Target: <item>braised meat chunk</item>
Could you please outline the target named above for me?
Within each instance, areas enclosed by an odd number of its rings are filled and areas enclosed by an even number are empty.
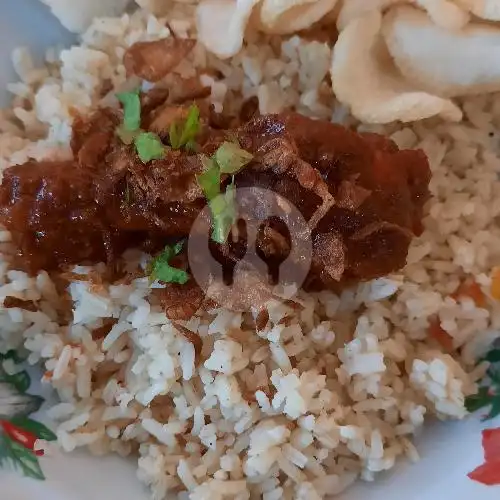
[[[124,56],[123,62],[128,74],[133,74],[151,82],[157,82],[171,71],[191,52],[197,41],[190,39],[181,39],[172,37],[168,37],[163,39],[146,42],[138,42],[131,46],[126,52]]]
[[[275,116],[264,116],[251,121],[238,130],[242,146],[255,154],[262,162],[244,170],[235,179],[239,186],[257,185],[271,190],[283,196],[298,208],[311,225],[313,240],[313,267],[306,284],[308,288],[320,288],[331,285],[336,281],[350,282],[373,278],[387,274],[404,266],[411,237],[422,232],[421,220],[424,205],[429,196],[428,185],[431,173],[423,151],[400,151],[392,141],[381,136],[362,136],[335,124],[310,119],[294,113]],[[324,213],[325,202],[330,195],[333,201]]]
[[[78,168],[74,162],[33,162],[11,167],[5,171],[0,191],[0,220],[12,233],[14,242],[24,267],[33,270],[53,268],[71,261],[73,255],[77,255],[82,261],[95,259],[105,254],[102,235],[100,229],[98,209],[92,198],[92,176]]]
[[[151,252],[159,251],[167,244],[189,237],[194,222],[206,203],[207,189],[200,180],[223,145],[236,144],[246,159],[243,168],[221,171],[216,176],[217,190],[235,192],[234,202],[243,209],[240,215],[251,219],[262,227],[255,242],[246,241],[247,233],[237,230],[239,241],[211,241],[211,253],[228,270],[245,255],[246,244],[255,244],[260,257],[277,276],[280,263],[291,253],[290,227],[286,227],[287,220],[265,221],[263,200],[247,203],[239,197],[237,188],[260,187],[278,194],[286,205],[296,207],[307,222],[313,255],[309,272],[304,286],[309,289],[333,288],[387,274],[404,266],[411,238],[422,231],[423,206],[429,195],[430,169],[422,151],[400,151],[391,140],[372,134],[359,134],[334,124],[310,119],[295,113],[259,116],[249,110],[214,125],[214,110],[201,105],[194,135],[174,127],[191,115],[187,104],[169,104],[167,91],[159,96],[140,96],[141,103],[147,103],[149,120],[135,134],[145,134],[161,152],[147,161],[140,157],[133,140],[124,144],[116,131],[122,119],[116,110],[104,109],[87,118],[78,117],[74,125],[72,145],[74,160],[66,162],[34,161],[7,169],[0,190],[0,222],[12,232],[22,266],[32,272],[42,269],[54,269],[67,264],[103,260],[112,263],[127,247],[145,248]],[[172,318],[186,318],[200,306],[203,293],[191,280],[188,285],[171,285],[161,296],[171,305],[167,308]],[[143,54],[137,61],[146,64],[148,56]],[[158,74],[168,68],[167,62]]]

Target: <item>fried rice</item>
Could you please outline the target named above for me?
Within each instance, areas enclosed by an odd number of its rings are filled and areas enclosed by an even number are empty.
[[[333,42],[297,35],[283,37],[249,32],[243,49],[229,60],[220,60],[199,44],[168,78],[196,76],[211,89],[211,100],[217,109],[237,109],[246,98],[257,96],[262,114],[292,109],[311,116],[390,136],[400,147],[424,149],[434,174],[430,186],[433,197],[426,207],[423,235],[412,243],[405,268],[400,273],[359,285],[341,292],[298,293],[295,306],[277,297],[267,303],[268,323],[256,332],[252,315],[219,308],[204,308],[180,325],[201,337],[203,364],[196,363],[194,347],[153,298],[147,276],[116,283],[106,281],[105,265],[76,266],[63,294],[46,271],[32,277],[11,267],[13,249],[8,231],[0,231],[0,298],[14,297],[39,304],[36,311],[0,306],[0,350],[19,349],[27,353],[29,363],[43,367],[42,383],[52,385],[60,401],[48,411],[55,423],[58,443],[67,452],[84,446],[97,455],[113,452],[136,459],[138,478],[149,487],[153,498],[225,499],[319,499],[340,493],[358,479],[370,481],[405,457],[415,461],[420,457],[413,443],[414,434],[430,419],[461,419],[467,416],[464,399],[475,392],[487,366],[475,362],[500,335],[500,305],[491,292],[494,267],[500,262],[500,190],[497,128],[500,122],[500,105],[494,94],[469,97],[459,102],[465,117],[461,123],[448,123],[438,118],[405,125],[370,126],[357,122],[332,94],[329,72]],[[171,36],[195,37],[194,3],[174,2],[167,18],[157,18],[145,8],[116,18],[96,18],[74,47],[48,51],[44,67],[35,67],[26,48],[14,51],[13,59],[20,81],[7,87],[14,97],[11,109],[3,110],[0,122],[0,168],[23,162],[28,158],[65,158],[71,154],[69,146],[73,111],[87,112],[101,103],[115,105],[114,94],[138,83],[128,80],[122,62],[125,49],[135,42]],[[146,266],[148,255],[129,250],[122,258],[130,270]],[[462,283],[475,283],[480,289],[485,302],[477,305],[472,296],[455,293]],[[433,332],[436,325],[448,340],[447,348]]]

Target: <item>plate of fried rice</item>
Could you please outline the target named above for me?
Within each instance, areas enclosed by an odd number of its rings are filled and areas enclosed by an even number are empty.
[[[319,500],[328,498],[379,500],[498,499],[500,491],[500,71],[500,1],[496,0],[99,0],[19,0],[0,4],[0,476],[5,500],[148,500]]]

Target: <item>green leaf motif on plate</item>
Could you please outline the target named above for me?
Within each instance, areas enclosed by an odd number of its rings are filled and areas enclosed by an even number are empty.
[[[6,465],[14,469],[20,470],[25,476],[35,479],[44,480],[45,477],[39,463],[39,459],[32,451],[27,449],[20,444],[10,438],[6,435],[2,434],[0,437],[0,465],[4,466]]]
[[[42,397],[27,393],[32,382],[29,373],[23,370],[13,374],[6,373],[2,362],[6,360],[12,360],[16,365],[24,360],[13,351],[9,351],[5,353],[0,353],[0,466],[8,466],[19,471],[26,476],[44,481],[45,477],[39,462],[39,456],[43,455],[43,451],[34,450],[38,440],[53,441],[57,439],[56,435],[43,424],[29,417],[33,413],[39,410],[44,400]]]
[[[11,450],[12,458],[15,466],[19,467],[26,476],[36,479],[44,480],[45,478],[40,466],[38,457],[31,451],[23,447],[21,444],[7,438],[8,444]]]
[[[18,418],[13,418],[10,422],[17,427],[30,432],[40,439],[47,441],[53,441],[57,440],[57,435],[49,429],[43,424],[39,422],[26,417],[22,417]]]
[[[489,362],[492,363],[500,362],[500,349],[493,349],[485,356],[484,360]]]
[[[16,388],[19,392],[23,394],[29,389],[31,382],[29,374],[25,371],[23,371],[6,377],[6,380]]]
[[[465,400],[465,408],[471,413],[489,407],[489,411],[483,417],[483,421],[490,420],[500,415],[500,368],[498,365],[500,362],[500,349],[496,347],[488,352],[481,360],[481,362],[487,361],[491,364],[486,373],[486,375],[482,382],[482,384],[479,388],[477,393],[469,396]]]
[[[488,392],[489,391],[488,387],[484,386],[479,388],[478,393],[468,397],[465,401],[465,406],[468,412],[472,413],[476,411],[489,405],[490,403],[489,399],[490,399]]]
[[[27,358],[27,354],[23,355],[22,356],[19,352],[12,350],[10,350],[5,353],[0,353],[0,360],[3,360],[12,359],[14,363],[19,364],[23,363]]]

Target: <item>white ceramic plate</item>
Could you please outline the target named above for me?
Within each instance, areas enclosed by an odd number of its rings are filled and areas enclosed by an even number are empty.
[[[485,427],[476,417],[463,422],[431,424],[416,441],[422,460],[414,465],[402,464],[393,471],[382,476],[374,483],[359,484],[342,497],[342,500],[498,500],[500,496],[500,487],[487,487],[471,481],[466,474],[484,462],[481,444],[481,429]],[[133,462],[114,457],[94,458],[83,452],[67,455],[55,451],[39,460],[47,480],[43,481],[28,479],[16,472],[0,469],[0,500],[148,500],[148,494],[136,478]],[[73,38],[53,19],[48,10],[35,0],[0,0],[0,104],[5,105],[8,100],[5,84],[16,79],[10,61],[10,51],[19,44],[29,46],[39,57],[49,45],[70,44]],[[500,425],[499,420],[488,423],[490,428]]]

